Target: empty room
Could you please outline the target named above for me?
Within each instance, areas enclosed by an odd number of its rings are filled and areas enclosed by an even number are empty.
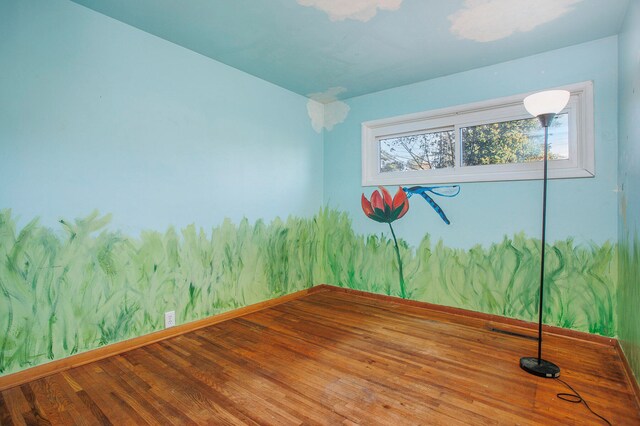
[[[640,425],[640,0],[0,0],[0,425]]]

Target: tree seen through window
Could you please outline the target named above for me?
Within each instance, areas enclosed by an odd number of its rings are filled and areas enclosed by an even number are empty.
[[[463,166],[524,163],[542,160],[543,155],[544,131],[537,118],[532,118],[471,126],[460,127],[460,140]],[[379,139],[380,159],[380,172],[395,172],[449,168],[455,166],[455,131],[452,129],[439,131]],[[549,160],[568,159],[568,113],[557,115],[549,130]]]

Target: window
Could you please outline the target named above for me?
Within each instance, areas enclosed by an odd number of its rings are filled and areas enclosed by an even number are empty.
[[[379,139],[380,147],[380,172],[385,172],[416,170],[426,170],[450,167],[454,167],[455,158],[454,151],[454,130],[449,129],[432,131],[411,135],[406,135]]]
[[[362,185],[418,184],[539,179],[541,175],[544,143],[544,131],[537,118],[530,117],[521,102],[527,94],[387,119],[362,123]],[[556,118],[549,128],[549,178],[594,177],[593,104],[593,91],[591,81],[561,88],[572,92],[568,106]]]

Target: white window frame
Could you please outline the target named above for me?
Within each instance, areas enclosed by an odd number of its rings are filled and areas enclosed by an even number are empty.
[[[469,166],[461,166],[461,152],[460,127],[523,119],[532,117],[524,108],[523,99],[532,92],[475,103],[372,121],[362,123],[362,186],[476,182],[542,179],[542,162]],[[569,113],[569,160],[554,160],[549,162],[549,178],[586,178],[595,176],[593,89],[593,83],[589,81],[555,88],[568,90],[571,94],[568,104],[562,113]],[[453,168],[391,172],[380,172],[380,163],[379,140],[389,138],[444,129],[454,129],[455,139],[455,164]]]

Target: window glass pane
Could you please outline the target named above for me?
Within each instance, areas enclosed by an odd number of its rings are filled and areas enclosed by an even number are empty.
[[[379,168],[380,172],[391,172],[445,168],[454,166],[454,130],[449,130],[440,131],[381,139],[379,141],[380,164]]]
[[[537,118],[526,119],[480,125],[476,126],[462,127],[460,131],[462,150],[462,164],[466,166],[523,163],[542,160],[544,147],[544,129]],[[549,128],[549,160],[568,159],[568,113],[557,115]]]

